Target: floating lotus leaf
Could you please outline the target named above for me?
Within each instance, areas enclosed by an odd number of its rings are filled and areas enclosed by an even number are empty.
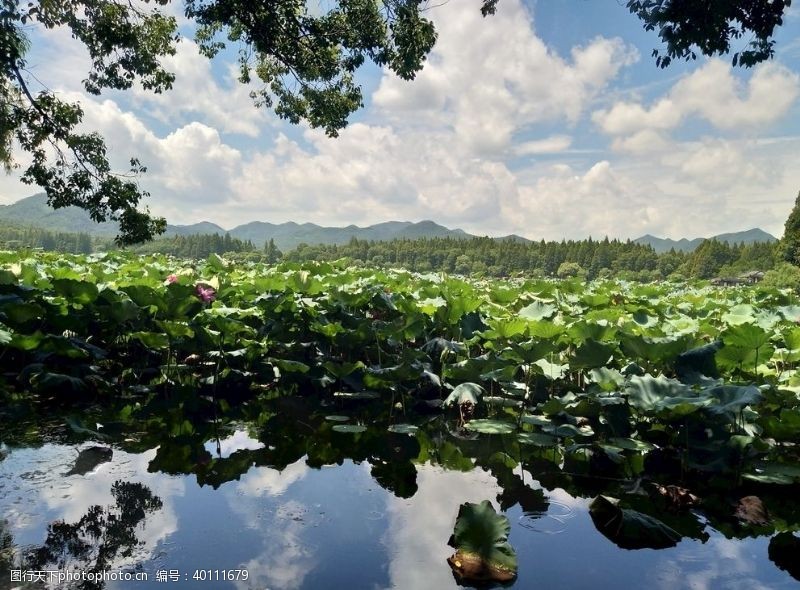
[[[367,427],[362,425],[344,424],[337,424],[332,427],[332,431],[343,433],[361,433],[366,431]]]
[[[392,433],[412,435],[416,434],[419,430],[419,427],[414,425],[408,424],[393,424],[388,427],[387,430]]]
[[[373,391],[362,391],[358,392],[335,392],[333,396],[340,399],[355,400],[373,400],[378,399],[382,396],[378,393]]]
[[[589,506],[590,515],[598,531],[622,549],[660,549],[674,547],[681,539],[681,534],[655,518],[637,511],[628,509],[621,509],[618,505],[618,501],[601,495],[596,497]]]
[[[510,434],[516,430],[516,426],[510,423],[498,420],[484,419],[478,419],[470,421],[465,425],[467,429],[484,434]]]
[[[484,584],[488,582],[511,582],[517,575],[517,559],[515,551],[508,542],[508,535],[510,531],[510,523],[506,517],[498,514],[487,499],[479,504],[465,503],[460,506],[454,529],[451,545],[456,549],[456,553],[447,560],[460,583],[473,584]]]

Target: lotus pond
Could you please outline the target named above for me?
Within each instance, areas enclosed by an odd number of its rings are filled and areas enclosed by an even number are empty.
[[[98,588],[202,587],[227,588],[444,588],[485,583],[527,588],[790,588],[798,585],[800,544],[800,375],[800,311],[793,293],[749,287],[717,289],[701,285],[643,285],[614,282],[484,281],[322,264],[233,266],[217,256],[201,262],[121,255],[74,256],[0,252],[0,588],[42,587],[23,572],[118,572],[132,580],[52,582],[51,587]]]

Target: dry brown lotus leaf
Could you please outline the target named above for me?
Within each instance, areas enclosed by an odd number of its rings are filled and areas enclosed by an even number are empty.
[[[734,514],[737,519],[747,524],[755,526],[764,526],[769,524],[770,519],[768,513],[761,500],[756,496],[745,496],[739,500]]]
[[[659,497],[673,510],[686,510],[700,503],[700,498],[692,493],[687,489],[676,485],[667,485],[653,484],[654,493]]]
[[[476,554],[458,551],[446,560],[450,566],[459,582],[472,583],[485,583],[489,582],[508,583],[515,579],[516,575],[515,573],[487,562]]]

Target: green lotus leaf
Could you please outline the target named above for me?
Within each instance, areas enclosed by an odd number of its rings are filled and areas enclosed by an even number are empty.
[[[541,374],[550,380],[555,380],[562,379],[569,369],[569,365],[564,365],[553,363],[546,359],[542,358],[534,362],[533,364],[541,369]]]
[[[599,367],[591,370],[589,373],[588,377],[590,381],[599,385],[602,390],[608,392],[617,390],[623,386],[625,382],[625,377],[618,370],[605,367]]]
[[[532,432],[522,432],[517,435],[517,440],[522,444],[526,444],[539,447],[555,447],[558,443],[558,438],[554,436],[542,433]]]
[[[510,524],[506,516],[498,515],[488,499],[479,504],[465,503],[460,506],[454,529],[451,545],[456,549],[456,553],[448,561],[456,577],[463,583],[509,582],[517,576],[517,559],[515,551],[508,542]]]
[[[476,383],[468,382],[457,385],[445,400],[443,404],[446,407],[463,404],[467,402],[477,406],[482,397],[485,393],[485,389]]]
[[[756,482],[769,484],[788,485],[796,483],[800,483],[800,466],[781,463],[772,462],[756,465],[751,472],[745,473],[742,477]]]
[[[614,347],[608,344],[601,343],[593,340],[588,340],[577,348],[573,357],[569,361],[569,367],[572,369],[583,369],[605,367],[613,357],[614,351]]]
[[[733,417],[739,413],[745,406],[759,403],[764,398],[761,392],[756,386],[746,386],[723,385],[706,389],[706,393],[712,396],[717,402],[707,407],[709,412],[716,414],[727,414]]]
[[[521,318],[538,321],[552,317],[557,311],[557,307],[553,304],[536,301],[519,310],[518,314]]]
[[[516,429],[515,425],[505,421],[486,419],[478,419],[467,422],[465,426],[467,429],[484,434],[508,434],[513,433]]]
[[[334,397],[341,399],[356,400],[375,400],[381,397],[380,393],[374,391],[364,390],[365,391],[353,392],[344,392],[342,391],[333,393]]]
[[[642,413],[654,413],[666,419],[672,419],[681,418],[715,402],[707,393],[696,394],[687,386],[676,380],[663,377],[653,377],[648,374],[643,377],[633,376],[627,385],[626,391],[630,405]]]
[[[732,307],[725,313],[722,316],[721,320],[730,326],[735,326],[755,322],[756,317],[756,313],[752,305],[746,304],[740,304]]]
[[[59,295],[70,301],[84,305],[91,303],[98,297],[99,292],[97,286],[91,282],[78,280],[66,279],[53,279],[52,284],[55,292]]]
[[[414,425],[408,424],[393,424],[386,429],[390,432],[398,434],[415,435],[419,431],[419,427]]]
[[[332,427],[333,431],[341,433],[353,433],[353,434],[365,432],[367,429],[367,427],[362,425],[348,424],[337,424]]]

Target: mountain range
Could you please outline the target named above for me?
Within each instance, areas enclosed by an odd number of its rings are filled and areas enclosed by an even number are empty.
[[[678,251],[690,252],[697,248],[706,238],[697,238],[690,240],[685,238],[678,240],[674,240],[666,238],[659,238],[648,234],[632,241],[637,243],[649,245],[658,253],[668,252],[671,249]],[[754,228],[745,231],[726,233],[716,235],[711,238],[721,242],[726,242],[732,244],[737,243],[774,242],[778,239],[766,232],[758,228]]]
[[[391,221],[364,227],[352,225],[344,227],[327,227],[309,223],[298,224],[293,222],[277,224],[255,221],[240,225],[227,230],[211,222],[205,221],[189,225],[167,225],[166,236],[201,234],[229,234],[235,238],[251,241],[258,248],[271,238],[280,250],[291,250],[301,243],[314,244],[344,244],[354,237],[360,240],[389,241],[395,239],[406,239],[444,237],[465,239],[476,237],[460,229],[450,229],[428,220],[418,222]],[[40,227],[53,231],[72,232],[83,232],[99,236],[114,237],[119,229],[114,222],[95,223],[84,210],[76,207],[69,207],[53,210],[47,204],[45,194],[38,194],[7,205],[0,205],[0,220],[18,225]],[[668,251],[672,248],[685,251],[693,251],[705,238],[674,240],[654,237],[648,234],[632,241],[652,246],[658,253]],[[721,234],[712,238],[731,243],[773,242],[777,238],[762,230],[756,228],[741,232]],[[528,242],[526,238],[513,234],[495,239]]]

